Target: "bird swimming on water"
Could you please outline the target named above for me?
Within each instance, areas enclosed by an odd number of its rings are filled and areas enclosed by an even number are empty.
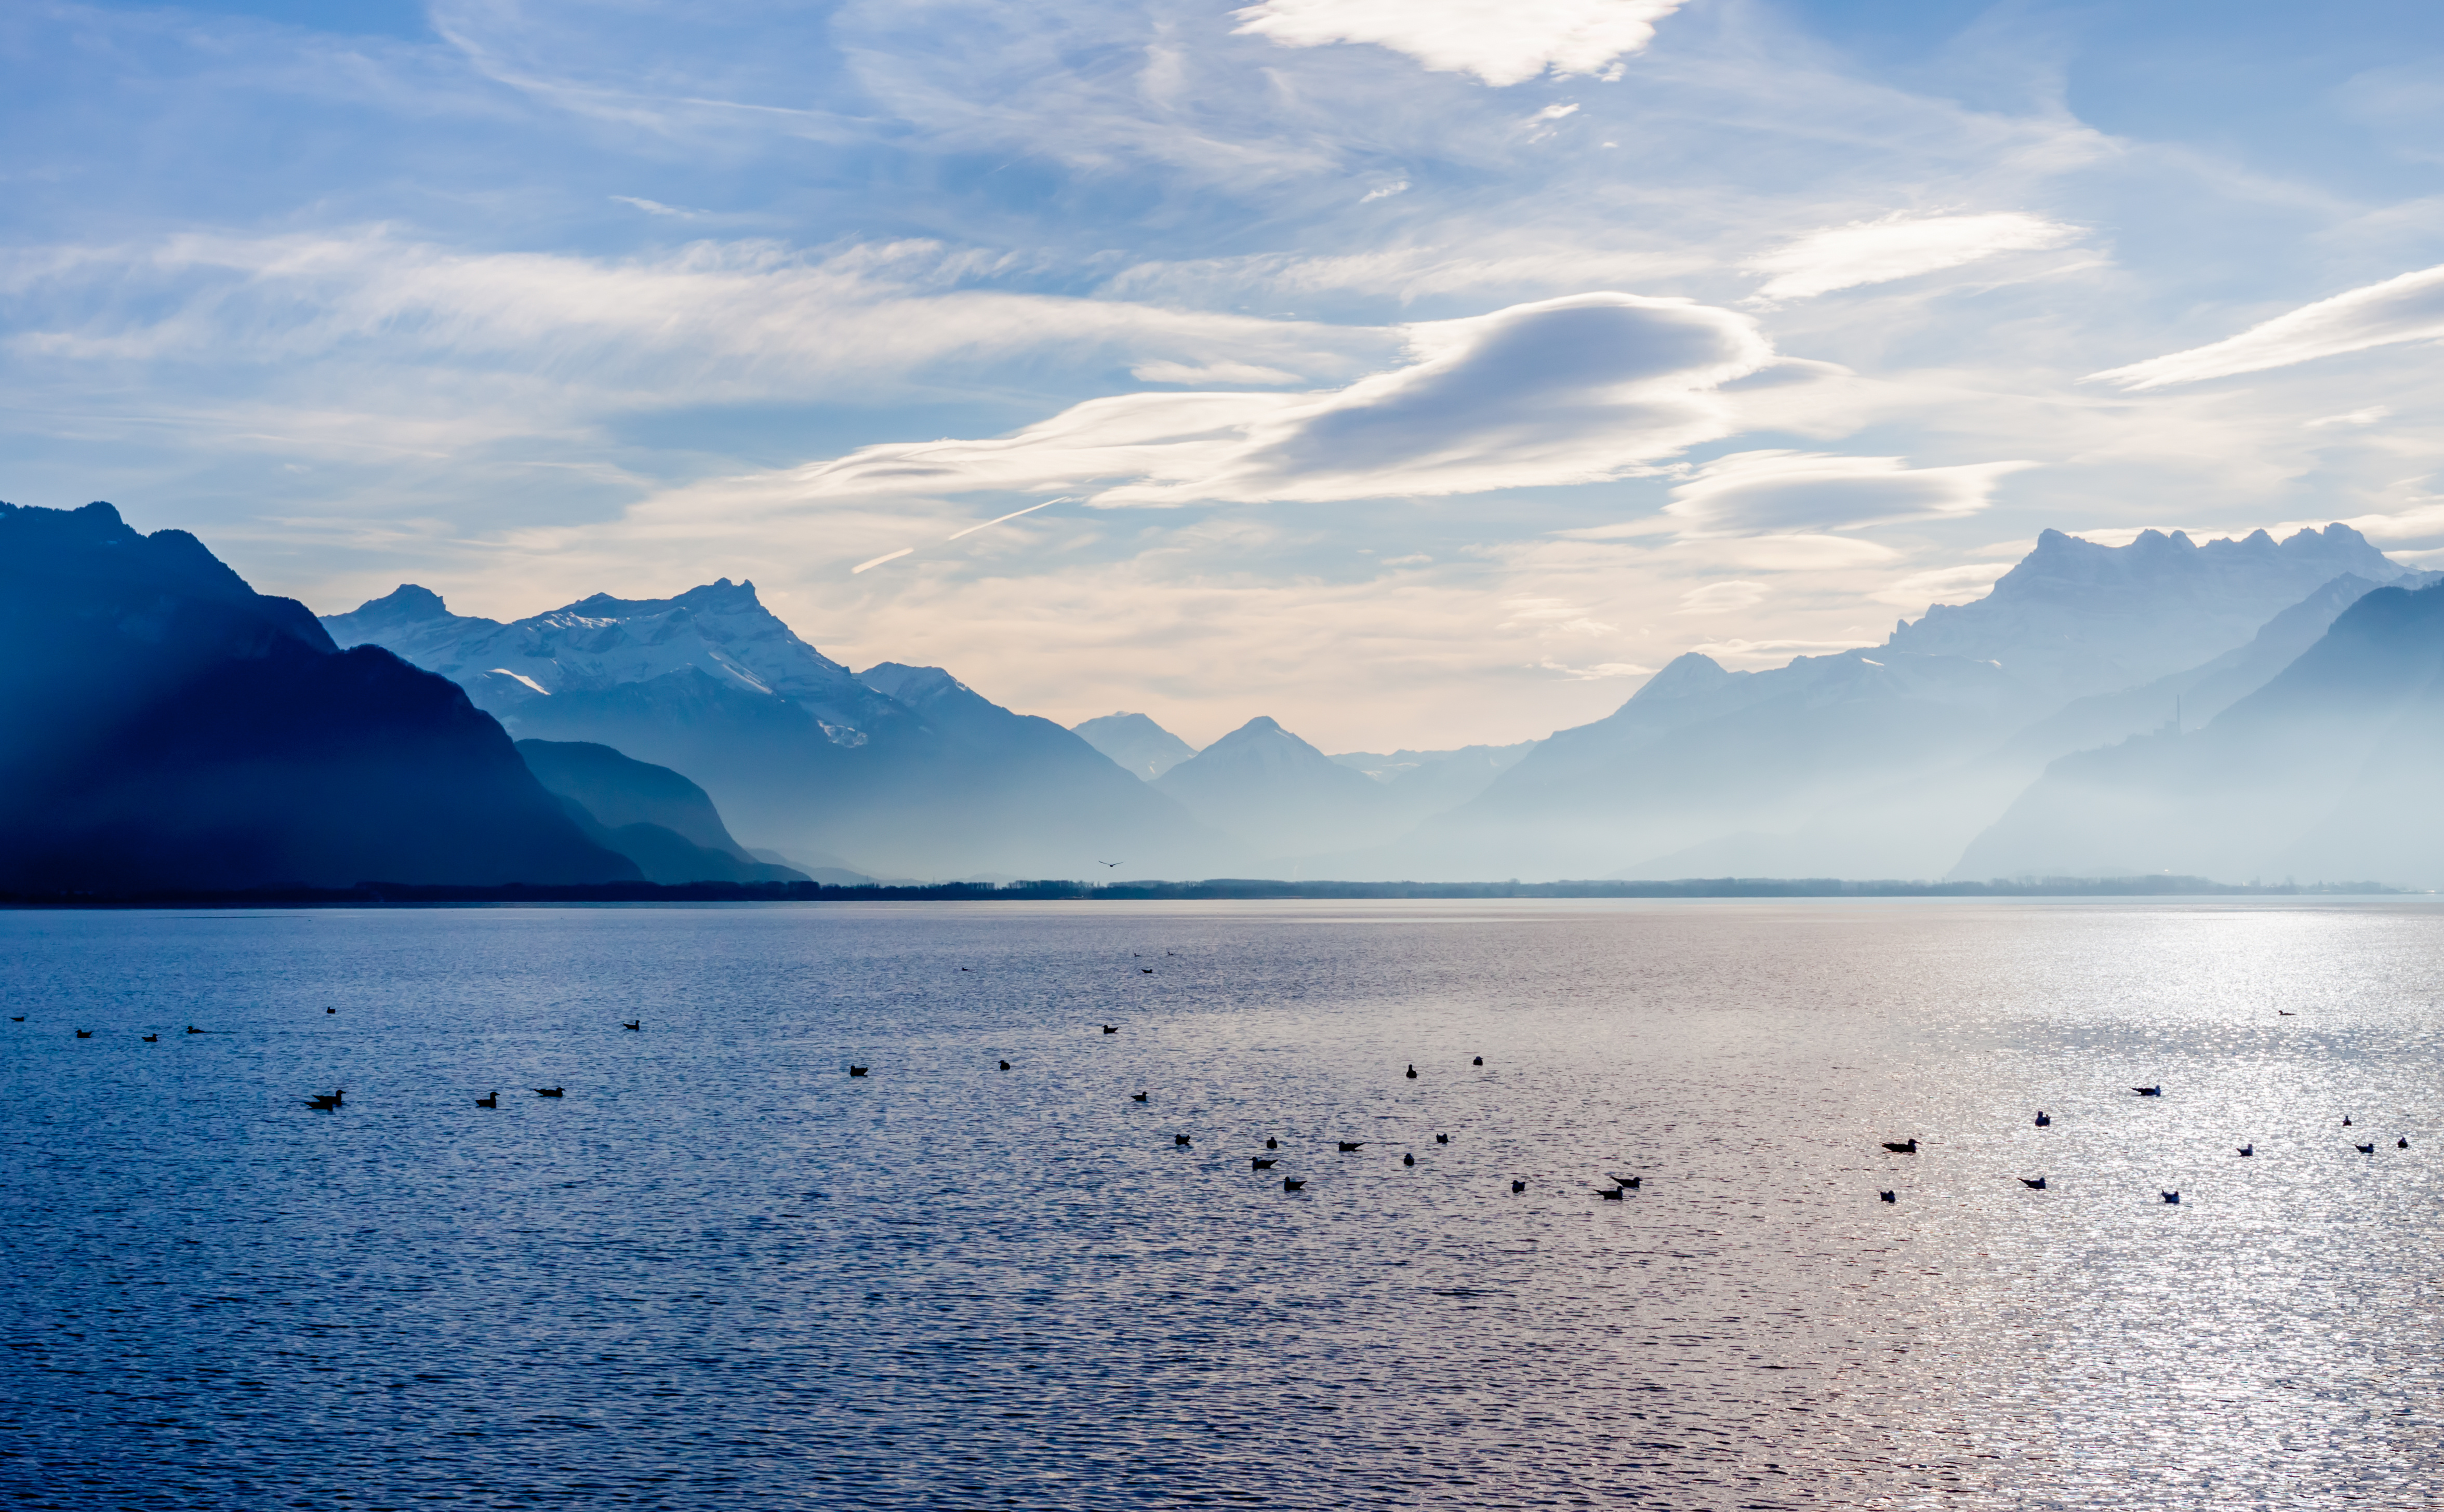
[[[142,1042],[157,1042],[158,1037],[157,1033],[146,1035],[142,1037]]]
[[[2342,1117],[2342,1127],[2352,1127],[2352,1120],[2350,1116],[2346,1115]]]
[[[1101,1032],[1105,1035],[1111,1035],[1119,1033],[1118,1027],[1109,1024],[1101,1025]]]
[[[1630,1176],[1623,1176],[1608,1173],[1617,1186],[1626,1190],[1639,1190],[1643,1177]]]
[[[623,1021],[620,1027],[624,1030],[641,1032],[641,1021]]]
[[[1006,1072],[1011,1069],[1011,1064],[1006,1059],[999,1060],[999,1069]]]
[[[2046,1177],[2037,1178],[2018,1178],[2025,1187],[2030,1189],[2040,1190],[2046,1189],[2047,1184]]]
[[[1283,1181],[1283,1189],[1287,1192],[1295,1192],[1302,1189],[1306,1182],[1303,1179],[1285,1177]]]
[[[1913,1136],[1904,1142],[1883,1142],[1882,1147],[1887,1152],[1898,1153],[1915,1154],[1918,1150],[1918,1141]]]
[[[2398,1139],[2396,1148],[2399,1150],[2407,1150],[2409,1146],[2406,1135]]]
[[[1600,1198],[1606,1200],[1620,1201],[1624,1200],[1622,1189],[1617,1187],[1609,1189],[1598,1189],[1597,1193]]]
[[[2239,1147],[2237,1153],[2244,1157],[2253,1157],[2253,1142]]]
[[[92,1031],[79,1029],[74,1031],[76,1039],[87,1039],[92,1037]]]
[[[486,1097],[475,1099],[475,1105],[481,1108],[497,1108],[498,1091],[494,1090]]]
[[[1175,1134],[1175,1147],[1181,1147],[1191,1146],[1192,1141],[1191,1136],[1186,1134]]]
[[[1525,1180],[1514,1179],[1511,1183],[1511,1191],[1516,1194],[1524,1192],[1528,1185]]]
[[[1278,1150],[1278,1142],[1276,1138],[1268,1136],[1266,1141],[1265,1148],[1269,1151]]]
[[[2162,1202],[2169,1205],[2178,1205],[2180,1201],[2180,1193],[2176,1190],[2161,1191]]]
[[[193,1035],[202,1034],[204,1031],[197,1027],[191,1024],[184,1031],[186,1034]]]
[[[1404,1152],[1403,1161],[1404,1167],[1414,1167],[1416,1163],[1414,1158],[1414,1154],[1409,1152]]]
[[[2039,1110],[2036,1114],[2034,1121],[2035,1127],[2042,1128],[2049,1127],[2051,1120],[2048,1115],[2044,1110]]]
[[[1484,1064],[1483,1056],[1477,1056],[1472,1060],[1472,1064],[1480,1067]]]
[[[1148,1100],[1148,1093],[1142,1092],[1131,1095],[1131,1101],[1142,1103]]]
[[[862,1078],[867,1076],[869,1072],[869,1067],[851,1064],[848,1068],[848,1075],[853,1078]]]
[[[1449,1141],[1449,1137],[1447,1134],[1437,1134],[1435,1137],[1437,1144],[1447,1145]]]
[[[557,1086],[549,1089],[533,1089],[538,1096],[547,1097],[563,1097],[565,1088]]]
[[[1413,1063],[1407,1066],[1406,1075],[1406,1079],[1417,1079],[1417,1073]]]
[[[2157,1084],[2150,1086],[2136,1087],[2132,1089],[2138,1097],[2160,1097],[2162,1093],[2161,1084]]]
[[[1251,1168],[1256,1171],[1265,1171],[1271,1170],[1278,1162],[1274,1159],[1260,1157],[1251,1157]]]
[[[2355,1145],[2355,1147],[2361,1153],[2373,1155],[2376,1148],[2374,1142]]]
[[[1879,1201],[1888,1204],[1897,1204],[1897,1191],[1887,1189],[1879,1191]]]
[[[1364,1142],[1338,1141],[1338,1146],[1340,1152],[1353,1152],[1359,1151]]]
[[[337,1010],[335,1006],[326,1006],[325,1011],[326,1015],[335,1015]]]

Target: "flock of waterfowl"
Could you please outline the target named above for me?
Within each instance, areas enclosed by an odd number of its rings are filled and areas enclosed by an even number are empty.
[[[1916,1155],[1919,1150],[1919,1140],[1914,1135],[1903,1141],[1885,1141],[1882,1150],[1896,1155]],[[2164,1096],[2161,1082],[2150,1085],[2131,1087],[2132,1094],[2143,1098],[2159,1098]],[[2048,1190],[2047,1177],[2016,1177],[2022,1186],[2031,1190]],[[2166,1205],[2177,1205],[2182,1201],[2179,1189],[2159,1189],[2160,1201]],[[2037,1110],[2033,1121],[2037,1129],[2048,1129],[2053,1121],[2046,1110]],[[2353,1148],[2361,1154],[2374,1156],[2378,1145],[2373,1141],[2362,1143],[2354,1141]],[[2255,1153],[2253,1140],[2237,1146],[2236,1156],[2251,1159]],[[1898,1203],[1898,1192],[1892,1189],[1879,1191],[1879,1201],[1888,1204]],[[2395,1148],[2404,1152],[2411,1148],[2406,1134],[2396,1139]],[[2346,1114],[2341,1117],[2341,1127],[2353,1128],[2353,1119]]]

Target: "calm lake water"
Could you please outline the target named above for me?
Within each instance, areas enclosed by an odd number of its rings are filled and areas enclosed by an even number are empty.
[[[1,914],[0,1132],[0,1493],[26,1506],[1408,1507],[2435,1506],[2443,1484],[2444,907],[2400,904],[1928,902],[871,906]]]

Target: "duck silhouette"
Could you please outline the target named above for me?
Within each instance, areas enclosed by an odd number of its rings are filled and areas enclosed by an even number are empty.
[[[623,1030],[641,1032],[641,1021],[623,1021],[620,1026]]]
[[[2180,1201],[2180,1193],[2176,1190],[2167,1190],[2160,1193],[2162,1202],[2168,1205],[2178,1205]]]
[[[2342,1126],[2347,1128],[2352,1126],[2352,1120],[2350,1116],[2346,1115],[2342,1117]]]
[[[1338,1148],[1340,1152],[1354,1152],[1361,1149],[1364,1142],[1338,1141]]]
[[[2361,1153],[2373,1155],[2376,1147],[2374,1142],[2358,1144],[2354,1147]]]
[[[498,1091],[494,1090],[489,1096],[474,1100],[476,1106],[480,1108],[492,1109],[497,1107]]]
[[[869,1075],[869,1067],[851,1064],[848,1068],[848,1075],[852,1078],[863,1078]]]
[[[1175,1134],[1175,1147],[1186,1147],[1192,1144],[1192,1136],[1185,1134]]]
[[[1472,1059],[1472,1065],[1481,1067],[1484,1063],[1483,1056],[1478,1056]]]
[[[2034,1122],[2035,1127],[2040,1128],[2049,1127],[2051,1120],[2048,1115],[2045,1111],[2041,1110],[2036,1113]]]
[[[1264,1146],[1268,1152],[1279,1149],[1277,1138],[1268,1136]]]
[[[1306,1183],[1304,1179],[1285,1177],[1282,1184],[1285,1192],[1295,1192],[1301,1190]]]
[[[1143,1092],[1131,1095],[1131,1101],[1142,1103],[1148,1101],[1149,1093]]]
[[[2243,1157],[2253,1157],[2253,1142],[2239,1147],[2237,1153]]]
[[[1435,1136],[1436,1144],[1448,1145],[1449,1141],[1449,1137],[1447,1134],[1438,1134]]]
[[[307,1100],[305,1104],[315,1111],[330,1112],[337,1108],[339,1104],[336,1098],[318,1096]]]
[[[2160,1097],[2162,1093],[2161,1084],[2136,1087],[2132,1089],[2138,1097]]]
[[[2406,1136],[2403,1136],[2398,1139],[2396,1148],[2398,1150],[2406,1150],[2410,1148]]]
[[[1140,968],[1141,974],[1154,974],[1154,968]]]
[[[1622,1189],[1628,1190],[1638,1190],[1641,1188],[1642,1177],[1635,1176],[1621,1176],[1616,1173],[1607,1173],[1610,1179]]]
[[[10,1022],[15,1023],[22,1023],[26,1022],[26,1016],[22,1015],[11,1016]]]
[[[1101,1032],[1105,1035],[1113,1035],[1119,1032],[1117,1026],[1106,1024],[1101,1025]]]
[[[1913,1136],[1904,1142],[1883,1142],[1882,1149],[1889,1152],[1914,1154],[1918,1152],[1918,1141]]]
[[[92,1038],[92,1031],[79,1029],[74,1031],[75,1037],[80,1040]]]
[[[1897,1204],[1897,1193],[1893,1190],[1879,1190],[1879,1195],[1880,1201],[1887,1204]]]
[[[564,1096],[565,1088],[557,1086],[549,1089],[533,1089],[539,1097],[558,1098]]]
[[[157,1042],[159,1037],[157,1032],[156,1034],[149,1034],[142,1037],[142,1042]]]
[[[998,1062],[1000,1070],[1006,1072],[1011,1069],[1011,1064],[1006,1060],[1002,1060]]]
[[[1407,1066],[1405,1077],[1406,1079],[1417,1079],[1417,1073],[1413,1063]]]
[[[2039,1190],[2046,1189],[2047,1186],[2046,1177],[2037,1178],[2018,1178],[2023,1186],[2030,1189]]]
[[[1620,1188],[1616,1187],[1609,1189],[1597,1188],[1597,1195],[1603,1200],[1623,1201],[1623,1190]]]
[[[1277,1163],[1276,1159],[1261,1157],[1251,1157],[1251,1168],[1256,1171],[1266,1171],[1273,1169]]]
[[[1528,1183],[1524,1180],[1514,1179],[1511,1183],[1511,1190],[1513,1194],[1523,1193],[1526,1189]]]
[[[184,1032],[189,1035],[198,1035],[206,1032],[195,1026],[191,1024],[185,1028]]]
[[[1416,1163],[1412,1152],[1404,1152],[1403,1159],[1403,1163],[1404,1167],[1414,1167]]]
[[[326,1015],[335,1015],[337,1010],[332,1006],[326,1006],[325,1011]]]

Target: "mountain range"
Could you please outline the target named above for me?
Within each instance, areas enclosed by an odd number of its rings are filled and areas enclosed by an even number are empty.
[[[139,535],[103,504],[70,512],[0,507],[0,632],[12,654],[0,676],[12,736],[0,742],[0,888],[51,891],[401,882],[1267,876],[1357,878],[2090,876],[2119,871],[2407,881],[2436,876],[2423,772],[2444,737],[2444,599],[2346,526],[2204,543],[2151,531],[2115,547],[2051,531],[1983,598],[1898,623],[1881,645],[1736,672],[1698,654],[1677,657],[1604,719],[1512,746],[1330,755],[1263,716],[1198,750],[1142,714],[1114,713],[1069,728],[999,706],[943,669],[882,662],[856,673],[802,640],[743,583],[723,580],[659,600],[597,595],[513,622],[461,616],[415,584],[320,622],[295,602],[257,595],[190,535]]]

